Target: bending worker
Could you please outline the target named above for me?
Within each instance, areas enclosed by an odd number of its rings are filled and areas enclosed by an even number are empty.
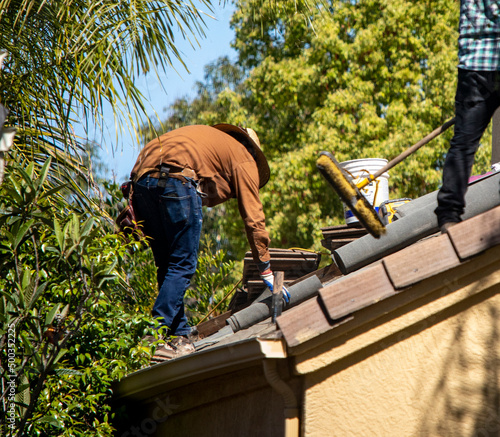
[[[443,182],[438,194],[438,206],[435,211],[441,231],[445,232],[448,227],[460,221],[465,205],[465,195],[479,142],[495,111],[500,106],[500,0],[460,0],[460,13],[458,49],[458,81],[455,102],[455,112],[456,118],[455,129],[445,161],[443,171]]]
[[[244,129],[228,124],[220,124],[213,126],[194,125],[179,128],[169,132],[150,142],[143,148],[131,173],[131,178],[134,182],[133,200],[138,220],[143,222],[143,231],[149,238],[157,269],[158,295],[153,308],[153,315],[166,330],[165,344],[156,351],[155,359],[169,359],[195,351],[190,338],[190,329],[184,310],[184,295],[196,270],[202,223],[202,204],[211,207],[224,202],[231,198],[236,198],[254,260],[265,284],[272,287],[273,275],[270,269],[269,235],[265,227],[265,218],[258,191],[269,181],[270,171],[256,134],[252,129]]]

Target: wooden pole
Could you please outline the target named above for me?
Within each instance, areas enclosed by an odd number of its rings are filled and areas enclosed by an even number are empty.
[[[281,315],[282,309],[282,290],[284,279],[284,271],[278,271],[274,273],[274,279],[272,299],[272,322],[275,323],[278,316]]]

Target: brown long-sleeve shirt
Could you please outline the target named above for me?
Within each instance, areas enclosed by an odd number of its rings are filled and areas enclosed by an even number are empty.
[[[207,195],[203,200],[203,204],[211,207],[224,202],[233,197],[237,199],[240,214],[243,220],[254,260],[258,264],[264,263],[270,260],[269,248],[270,238],[265,226],[265,217],[259,195],[259,176],[255,160],[243,145],[229,135],[217,129],[203,125],[185,126],[171,131],[148,143],[141,151],[131,173],[131,178],[136,180],[146,173],[158,170],[161,164],[165,164],[194,170],[200,181],[200,190]]]

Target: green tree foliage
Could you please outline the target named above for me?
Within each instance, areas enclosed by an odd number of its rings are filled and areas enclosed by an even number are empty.
[[[142,310],[150,295],[137,288],[133,295],[127,285],[124,266],[128,261],[130,252],[141,251],[141,243],[126,244],[105,221],[97,216],[83,215],[61,195],[65,186],[49,178],[50,159],[37,173],[34,163],[11,162],[9,174],[0,189],[0,340],[2,422],[0,430],[4,436],[39,435],[108,435],[112,431],[110,402],[111,382],[149,363],[150,349],[141,347],[139,340],[152,321]]]
[[[261,136],[265,151],[272,161],[272,177],[263,197],[274,244],[311,247],[321,241],[320,226],[341,223],[342,212],[341,203],[321,178],[315,168],[317,153],[322,150],[332,151],[339,161],[371,157],[392,158],[452,116],[456,69],[456,50],[458,7],[455,1],[422,2],[402,1],[333,1],[329,10],[317,10],[308,24],[300,14],[285,13],[276,21],[268,9],[261,8],[265,25],[260,37],[256,24],[246,16],[245,11],[257,2],[244,1],[233,19],[237,38],[236,46],[241,47],[239,63],[253,68],[245,85],[247,92],[242,101],[248,115],[247,120]],[[437,188],[440,180],[440,169],[447,142],[442,138],[391,170],[391,197],[416,197]],[[256,66],[247,60],[262,59]]]

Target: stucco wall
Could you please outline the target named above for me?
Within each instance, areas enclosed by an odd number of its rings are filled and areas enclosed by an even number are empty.
[[[305,375],[305,395],[303,417],[303,435],[308,437],[347,436],[381,436],[385,437],[424,436],[483,436],[500,435],[500,305],[499,286],[495,285],[474,296],[442,310],[415,324],[408,324],[390,335],[332,364]]]

